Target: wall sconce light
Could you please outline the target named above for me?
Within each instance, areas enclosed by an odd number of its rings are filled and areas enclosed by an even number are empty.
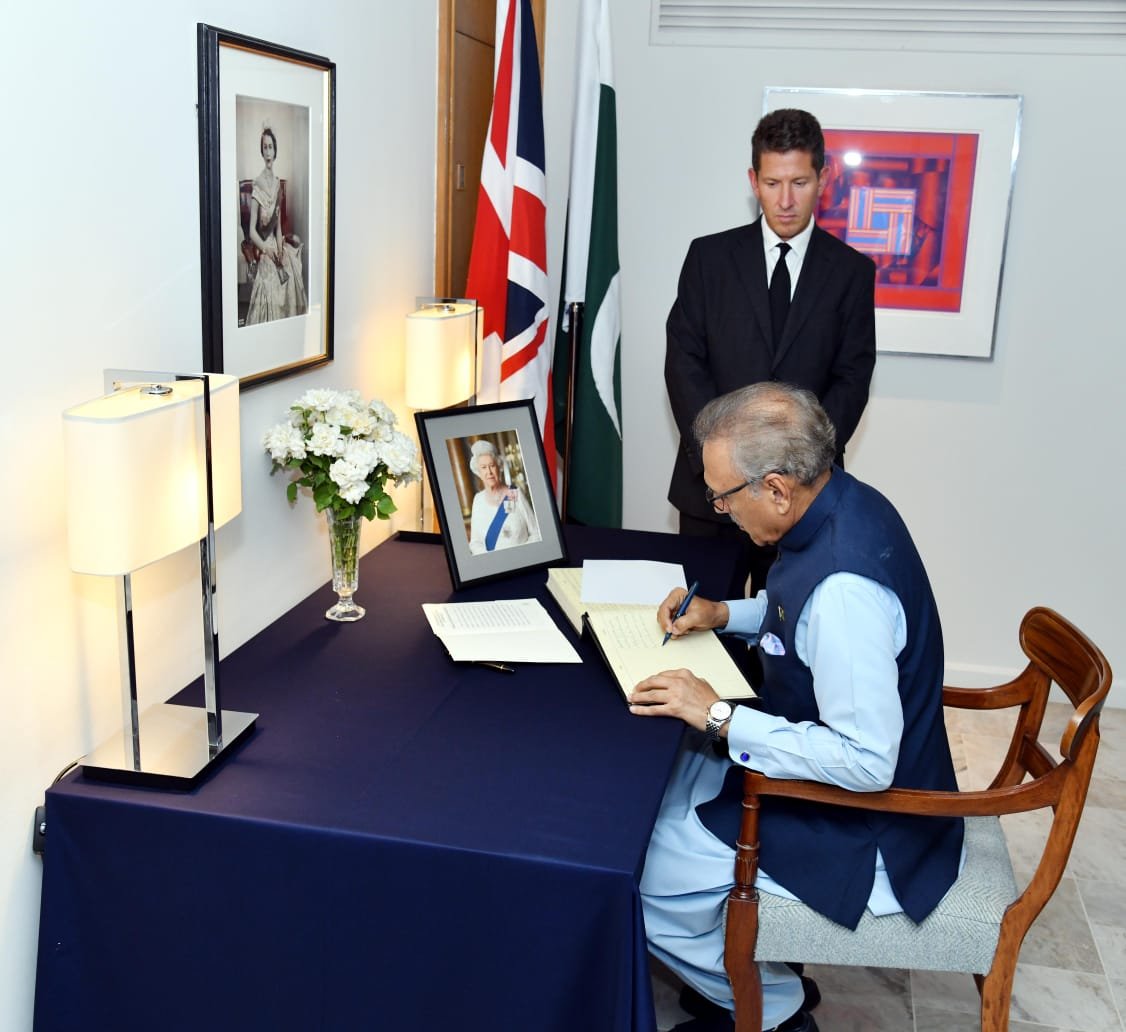
[[[221,710],[215,601],[217,593],[214,531],[241,511],[238,377],[215,374],[176,374],[107,370],[104,396],[66,410],[63,414],[69,561],[75,572],[120,577],[119,611],[125,705],[129,713],[129,726],[79,761],[87,774],[120,781],[186,787],[254,726],[257,714]],[[198,541],[200,550],[204,646],[205,708],[161,703],[138,713],[131,573]]]

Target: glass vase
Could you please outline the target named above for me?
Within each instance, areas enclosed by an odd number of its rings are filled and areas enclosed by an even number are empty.
[[[338,601],[324,613],[327,619],[342,622],[354,622],[364,617],[365,609],[356,604],[353,597],[358,585],[358,568],[360,537],[362,516],[342,517],[336,515],[330,507],[325,510],[328,525],[330,553],[332,568],[332,588],[338,595]]]

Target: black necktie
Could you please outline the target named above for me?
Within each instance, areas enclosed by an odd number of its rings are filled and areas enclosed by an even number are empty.
[[[769,294],[773,343],[776,350],[780,342],[790,305],[791,291],[791,282],[786,262],[786,254],[791,249],[789,244],[783,242],[778,245],[779,255],[769,286]]]

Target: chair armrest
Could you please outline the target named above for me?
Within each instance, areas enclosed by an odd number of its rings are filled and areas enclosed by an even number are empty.
[[[944,706],[961,709],[974,710],[992,710],[1020,706],[1030,701],[1039,689],[1031,668],[1024,671],[1016,678],[1002,685],[986,688],[967,688],[948,686],[943,687],[942,701]]]
[[[817,782],[769,778],[758,771],[748,770],[744,780],[745,799],[760,796],[784,797],[872,811],[928,816],[992,816],[1029,811],[1055,805],[1059,799],[1066,771],[1054,766],[1050,772],[1028,783],[1016,786],[967,792],[894,789],[871,793],[857,792]]]

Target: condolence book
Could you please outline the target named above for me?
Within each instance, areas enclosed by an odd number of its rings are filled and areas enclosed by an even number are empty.
[[[719,696],[730,699],[753,697],[755,693],[713,631],[700,632],[673,639],[662,647],[663,633],[656,622],[656,606],[601,602],[591,603],[582,601],[582,568],[557,568],[548,570],[547,588],[575,629],[581,633],[585,626],[619,685],[627,701],[636,684],[650,675],[671,669],[685,668],[709,682]]]
[[[653,607],[617,606],[594,609],[584,614],[584,623],[628,702],[636,684],[654,674],[673,669],[685,668],[708,683],[722,699],[750,699],[755,693],[713,631],[696,632],[669,640],[668,645],[661,645],[665,634],[658,628]]]

